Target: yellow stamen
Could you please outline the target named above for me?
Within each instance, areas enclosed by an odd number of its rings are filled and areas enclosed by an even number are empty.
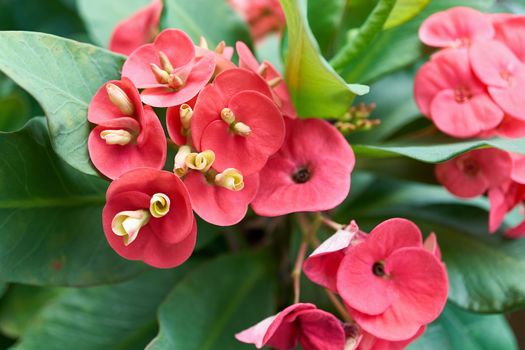
[[[153,217],[158,218],[160,218],[168,214],[170,207],[170,200],[168,196],[162,193],[156,193],[151,197],[150,202],[150,213]]]
[[[224,41],[222,41],[216,46],[215,51],[216,53],[222,55],[224,52],[224,48],[225,50],[226,45]]]
[[[188,165],[187,167],[186,160],[187,156],[191,153],[191,148],[187,145],[185,145],[180,147],[174,159],[174,172],[178,177],[182,177],[187,174],[188,169]]]
[[[221,116],[222,120],[226,122],[229,126],[230,125],[235,122],[235,116],[233,112],[230,108],[223,108],[221,111]]]
[[[106,86],[106,91],[108,95],[110,102],[114,105],[125,115],[132,116],[135,112],[134,107],[130,99],[126,93],[122,89],[116,85],[112,83],[108,83]]]
[[[163,70],[170,74],[172,73],[174,69],[169,59],[165,53],[161,51],[159,51],[159,52],[161,67]]]
[[[133,135],[129,132],[125,130],[121,129],[117,129],[119,130],[104,130],[100,133],[100,137],[105,140],[108,145],[119,145],[123,146],[129,144],[133,139]]]
[[[241,122],[238,122],[234,124],[232,130],[237,134],[243,136],[248,136],[250,135],[252,131],[250,127],[247,125]]]
[[[239,191],[244,188],[243,175],[237,170],[233,168],[228,168],[223,171],[215,176],[215,184],[217,185],[233,191]]]
[[[123,211],[116,214],[112,221],[112,230],[115,235],[123,237],[124,245],[128,246],[130,244],[136,239],[141,228],[145,226],[149,222],[150,214],[147,210],[141,209],[142,210],[128,211]]]
[[[179,89],[184,86],[185,83],[183,79],[178,75],[174,73],[171,73],[168,78],[168,82],[167,82],[170,88],[175,89]]]
[[[158,83],[163,84],[167,84],[170,78],[170,74],[164,70],[158,67],[156,64],[152,63],[153,64],[150,64],[151,69]]]
[[[192,114],[193,116],[193,111],[191,107],[187,104],[181,104],[180,109],[179,113],[180,113],[181,124],[184,129],[190,129]]]
[[[199,40],[199,47],[200,47],[207,50],[209,49],[207,41],[202,35]]]
[[[265,77],[268,69],[268,65],[266,63],[262,63],[259,67],[257,71],[257,75],[258,74],[263,77]]]
[[[206,172],[210,169],[215,159],[215,153],[211,150],[207,150],[199,153],[190,153],[186,158],[186,164],[188,168],[201,171],[202,172]]]
[[[267,82],[269,86],[273,88],[280,84],[283,80],[282,77],[279,76],[272,79]]]

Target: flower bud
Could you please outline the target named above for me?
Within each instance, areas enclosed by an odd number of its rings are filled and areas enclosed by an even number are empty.
[[[230,108],[223,108],[221,111],[221,116],[222,120],[226,122],[229,126],[230,125],[235,122],[235,116],[233,112]]]
[[[162,193],[156,193],[151,197],[150,202],[150,213],[152,216],[156,218],[160,218],[164,216],[169,212],[170,206],[170,200],[168,196]]]
[[[212,165],[215,159],[215,153],[211,150],[207,150],[200,153],[190,153],[186,158],[186,165],[191,169],[198,170],[202,172],[207,172]]]
[[[108,145],[118,145],[123,146],[128,144],[132,141],[133,137],[133,135],[129,132],[125,130],[120,129],[118,130],[105,130],[100,133],[100,137],[105,140]]]
[[[249,126],[241,122],[236,122],[233,127],[233,131],[237,134],[243,136],[248,136],[250,135],[252,130],[251,129]]]
[[[127,95],[121,88],[111,82],[106,85],[106,89],[110,102],[114,105],[125,115],[132,116],[135,112],[134,107],[130,99]]]
[[[186,160],[187,156],[191,153],[191,148],[187,145],[185,145],[180,147],[175,157],[174,162],[174,172],[178,177],[182,177],[187,174],[188,169],[188,165],[187,167]]]
[[[192,107],[187,104],[181,104],[180,109],[179,113],[180,113],[181,124],[184,129],[190,129],[191,124],[191,120],[193,113]]]
[[[217,185],[233,191],[239,191],[244,188],[243,175],[237,170],[233,168],[228,168],[223,171],[215,176],[215,184]]]
[[[113,233],[119,236],[123,237],[124,245],[129,245],[136,239],[141,228],[145,226],[149,222],[150,216],[149,211],[142,209],[141,210],[129,211],[123,211],[116,214],[112,221],[111,225]]]

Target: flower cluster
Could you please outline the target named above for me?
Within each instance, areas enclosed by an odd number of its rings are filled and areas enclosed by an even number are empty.
[[[430,118],[439,130],[451,136],[460,138],[475,137],[488,137],[496,135],[512,138],[525,137],[525,101],[522,97],[522,92],[525,87],[525,17],[507,14],[484,14],[470,8],[458,7],[431,15],[420,27],[419,35],[422,42],[433,47],[441,48],[418,72],[415,82],[415,97],[418,107],[424,115]]]
[[[279,0],[228,0],[228,2],[233,9],[248,23],[252,37],[256,40],[260,39],[272,32],[281,32],[285,26],[285,17]]]
[[[462,198],[473,198],[484,194],[488,195],[490,204],[489,231],[494,232],[500,227],[506,214],[525,201],[525,156],[495,149],[478,149],[461,155],[451,160],[436,166],[436,178],[453,194]],[[512,238],[517,238],[525,236],[525,219],[521,224],[506,231],[505,236]]]
[[[170,28],[160,33],[152,43],[144,44],[133,50],[123,65],[121,80],[107,82],[94,96],[88,110],[88,120],[96,125],[89,136],[88,148],[92,162],[101,173],[114,181],[107,193],[107,204],[104,210],[104,229],[111,246],[123,257],[142,260],[157,267],[177,266],[191,254],[195,240],[195,223],[192,210],[205,220],[215,225],[228,226],[243,220],[250,203],[257,215],[276,216],[294,212],[332,209],[343,201],[350,189],[350,176],[355,160],[352,150],[343,136],[328,122],[316,119],[297,119],[288,89],[279,72],[268,62],[259,63],[246,45],[238,41],[236,47],[239,58],[239,67],[232,62],[233,49],[221,43],[211,51],[204,39],[197,47],[185,32]],[[174,167],[165,173],[168,144],[175,148]],[[166,123],[169,142],[160,120],[152,107],[166,108]]]
[[[344,323],[337,320],[335,316],[318,309],[312,304],[296,303],[277,314],[238,334],[236,339],[248,343],[253,343],[259,348],[266,345],[279,350],[293,349],[299,342],[304,350],[339,349],[401,349],[424,332],[427,324],[436,319],[444,308],[448,293],[448,279],[445,267],[441,260],[440,251],[433,233],[423,242],[419,228],[408,220],[396,218],[385,221],[377,226],[368,234],[360,231],[355,222],[337,232],[316,249],[304,263],[303,271],[310,280],[338,294],[342,298],[349,316]]]

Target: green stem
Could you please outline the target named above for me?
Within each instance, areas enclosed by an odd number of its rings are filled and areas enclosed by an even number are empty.
[[[330,62],[330,63],[336,71],[341,71],[353,60],[361,54],[372,40],[382,31],[383,27],[389,16],[397,0],[380,0],[359,30],[356,36],[343,47]]]

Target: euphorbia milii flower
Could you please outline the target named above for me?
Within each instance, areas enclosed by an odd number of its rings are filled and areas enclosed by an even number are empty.
[[[507,180],[495,186],[488,191],[488,196],[490,204],[489,223],[489,231],[494,232],[499,228],[506,214],[515,208],[519,204],[525,200],[525,185],[511,180]],[[522,224],[506,232],[511,237],[516,238],[522,236],[525,232],[523,224]]]
[[[141,260],[150,265],[160,268],[170,268],[180,265],[189,258],[194,248],[196,240],[196,222],[192,212],[189,196],[184,185],[180,179],[172,173],[148,168],[139,168],[125,174],[110,185],[106,195],[106,204],[103,211],[103,226],[106,237],[111,247],[121,256],[130,260]]]
[[[276,315],[269,317],[250,328],[236,334],[236,338],[240,341],[246,343],[253,344],[259,349],[266,346],[279,350],[286,350],[295,349],[299,343],[304,350],[342,350],[345,345],[345,334],[342,323],[333,315],[322,310],[317,309],[315,305],[306,303],[298,303],[288,307]]]
[[[422,42],[429,46],[445,48],[450,47],[455,48],[469,45],[474,42],[487,40],[494,37],[494,30],[490,18],[483,14],[471,8],[465,7],[454,7],[454,8],[433,14],[424,21],[419,30],[419,36]]]
[[[494,39],[503,43],[512,51],[521,62],[525,63],[525,16],[506,14],[496,14],[492,15],[495,32],[496,33]]]
[[[291,118],[296,118],[296,112],[291,100],[291,97],[288,88],[281,75],[273,65],[269,62],[265,61],[261,64],[258,63],[255,57],[248,47],[242,42],[237,42],[236,47],[239,58],[239,65],[241,68],[245,68],[257,73],[264,79],[272,89],[274,102],[279,106],[284,116]]]
[[[435,255],[424,248],[421,238],[421,233],[416,225],[408,220],[396,218],[388,220],[375,227],[365,241],[348,250],[340,265],[337,275],[337,290],[347,306],[349,313],[364,331],[384,340],[395,341],[405,340],[412,337],[424,326],[437,318],[445,305],[448,292],[448,280],[445,266]]]
[[[228,0],[229,3],[244,19],[249,24],[252,37],[256,40],[260,39],[271,32],[280,31],[285,27],[285,18],[279,0]]]
[[[110,50],[121,54],[128,55],[140,46],[152,42],[158,33],[159,31],[159,23],[162,10],[162,0],[153,0],[149,5],[141,9],[135,13],[129,18],[118,23],[112,33],[109,45]]]
[[[417,74],[414,87],[416,103],[423,114],[431,118],[434,123],[440,130],[449,135],[462,138],[475,136],[485,131],[494,129],[502,121],[504,113],[487,94],[485,87],[472,73],[469,61],[469,57],[466,49],[448,49],[435,55],[432,60],[423,65]]]
[[[166,139],[161,123],[152,109],[148,106],[143,106],[136,88],[130,80],[124,78],[119,81],[110,81],[100,88],[91,101],[88,111],[88,120],[97,125],[92,131],[88,140],[88,147],[91,160],[97,169],[106,176],[113,179],[130,170],[140,167],[148,167],[161,169],[165,163],[167,150]]]
[[[223,171],[228,168],[234,168],[240,171],[242,175],[247,176],[257,172],[266,164],[268,158],[276,152],[282,145],[285,133],[284,121],[280,111],[271,99],[272,95],[268,84],[256,74],[244,69],[237,68],[224,71],[217,76],[212,84],[207,86],[199,95],[196,103],[191,122],[191,130],[193,145],[199,150],[213,150],[216,156],[214,167],[219,171]]]
[[[488,86],[488,92],[501,109],[511,116],[520,120],[525,121],[525,99],[523,99],[523,92],[525,89],[525,64],[520,61],[509,48],[502,43],[497,41],[488,41],[474,44],[470,50],[470,59],[472,63],[472,68],[479,79]]]
[[[286,119],[286,140],[279,152],[269,160],[266,166],[261,172],[261,182],[258,194],[252,205],[255,212],[263,216],[276,216],[296,212],[329,210],[340,204],[346,197],[350,189],[350,175],[355,163],[355,158],[352,150],[348,143],[338,130],[327,122],[319,119]]]
[[[509,153],[496,149],[481,149],[468,152],[446,162],[436,165],[436,176],[438,181],[451,193],[459,197],[466,198],[471,198],[481,195],[491,188],[498,186],[502,183],[509,180],[512,172],[512,160]]]
[[[166,114],[166,123],[169,136],[172,141],[176,144],[180,146],[187,144],[188,139],[187,139],[190,133],[191,120],[193,113],[193,109],[196,101],[196,97],[186,103],[176,106],[168,108]]]
[[[207,50],[198,50],[198,55],[190,37],[182,31],[175,29],[167,29],[160,33],[152,44],[143,45],[132,52],[124,64],[122,71],[122,76],[130,78],[138,88],[144,89],[141,95],[142,101],[149,105],[157,107],[167,107],[179,105],[188,101],[198,94],[201,89],[206,85],[212,76],[215,68],[215,55]]]

